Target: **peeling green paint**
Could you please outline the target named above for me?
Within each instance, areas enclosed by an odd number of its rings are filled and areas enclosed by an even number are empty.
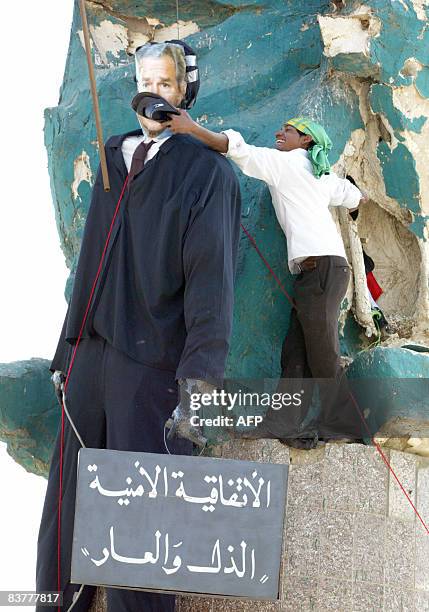
[[[358,75],[362,78],[371,78],[377,80],[380,75],[380,66],[376,63],[372,62],[368,57],[361,53],[339,53],[332,58],[332,66],[337,70],[352,73],[350,74]]]
[[[370,6],[382,22],[382,28],[379,36],[372,40],[370,54],[372,61],[380,64],[381,68],[380,80],[391,85],[403,85],[403,78],[400,73],[405,61],[412,56],[423,64],[428,64],[428,49],[429,33],[424,23],[418,19],[411,1],[405,0],[390,2],[383,0],[374,0],[365,4]],[[403,6],[403,2],[407,4],[408,10]]]
[[[110,18],[122,22],[130,17],[144,19],[148,17],[155,18],[167,25],[175,23],[177,19],[176,4],[170,0],[146,0],[140,3],[133,0],[116,0],[112,2],[103,2],[103,0],[89,0],[87,11],[95,21],[100,21],[106,17],[106,11]],[[188,0],[180,3],[180,19],[184,21],[195,21],[205,28],[212,26],[226,19],[241,8],[235,7],[233,2],[218,2],[214,0]],[[247,3],[250,7],[252,2]]]
[[[8,453],[20,464],[26,469],[40,475],[47,475],[54,437],[57,431],[61,411],[54,393],[50,380],[49,361],[41,359],[32,359],[27,361],[15,362],[7,364],[0,364],[0,395],[1,399],[0,414],[0,440],[8,444]]]
[[[390,86],[383,84],[373,84],[370,90],[370,102],[373,112],[377,113],[381,113],[387,118],[389,125],[393,128],[396,138],[401,139],[400,131],[409,130],[420,133],[428,117],[422,116],[411,119],[407,117],[398,109],[393,105],[393,92]]]
[[[380,142],[377,149],[377,154],[381,164],[387,195],[397,200],[402,207],[407,208],[411,211],[416,213],[420,212],[420,205],[419,190],[420,192],[419,178],[416,170],[415,161],[409,150],[400,142],[392,152],[386,142]]]
[[[423,98],[429,98],[429,68],[425,65],[418,73],[415,81],[415,85],[418,91]]]
[[[417,237],[425,241],[429,240],[428,239],[425,230],[428,227],[429,217],[421,214],[417,214],[413,216],[413,222],[409,224],[409,228]]]

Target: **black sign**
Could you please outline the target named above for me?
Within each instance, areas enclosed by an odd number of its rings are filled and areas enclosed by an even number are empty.
[[[85,448],[80,450],[72,560],[71,579],[72,583],[134,588],[148,590],[212,594],[260,599],[277,599],[287,485],[288,465],[283,465],[211,458],[117,451]]]

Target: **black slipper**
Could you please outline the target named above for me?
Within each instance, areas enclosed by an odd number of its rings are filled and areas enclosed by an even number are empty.
[[[310,450],[316,448],[318,443],[318,437],[316,436],[312,438],[296,438],[284,439],[280,441],[291,448],[306,450]]]

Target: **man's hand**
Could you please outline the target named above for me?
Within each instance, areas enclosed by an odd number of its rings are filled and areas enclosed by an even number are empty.
[[[351,175],[346,175],[346,179],[360,190],[362,196],[357,207],[350,209],[349,210],[349,214],[358,211],[359,206],[368,202],[369,198],[366,193],[365,193],[359,188],[354,179]],[[357,215],[352,218],[356,219]]]
[[[170,430],[166,439],[172,439],[176,435],[181,438],[189,440],[199,446],[204,447],[208,440],[202,435],[201,428],[191,424],[191,420],[192,412],[190,406],[191,395],[194,393],[200,394],[205,392],[209,392],[207,385],[204,381],[189,379],[179,381],[179,389],[180,399],[179,403],[166,423],[166,427]]]
[[[315,256],[311,256],[302,261],[299,265],[302,271],[311,271],[315,269],[317,265],[317,260]]]
[[[214,150],[221,153],[227,153],[229,144],[228,138],[226,134],[213,132],[195,122],[185,110],[179,109],[181,115],[171,115],[171,120],[164,126],[170,129],[174,133],[181,134],[190,134]]]
[[[181,115],[170,115],[171,119],[166,125],[173,133],[181,133],[192,134],[198,124],[194,121],[186,111],[182,109],[178,109]]]
[[[63,403],[63,386],[66,379],[65,374],[61,371],[56,370],[52,376],[51,379],[53,383],[56,396],[61,407]]]
[[[359,211],[359,207],[363,204],[368,202],[369,198],[366,194],[362,193],[362,197],[359,202],[359,204],[356,208],[348,209],[349,214],[352,216],[353,220],[356,220],[358,216]]]

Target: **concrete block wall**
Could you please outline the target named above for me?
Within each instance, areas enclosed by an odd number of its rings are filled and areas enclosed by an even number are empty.
[[[178,598],[177,612],[272,612],[342,611],[365,612],[422,612],[429,609],[429,536],[376,449],[361,445],[329,444],[313,451],[291,451],[277,441],[263,440],[256,442],[235,442],[216,449],[216,456],[262,461],[290,462],[290,478],[288,491],[281,576],[280,602],[256,602],[209,598]],[[385,449],[387,459],[425,522],[429,523],[429,459]]]
[[[356,444],[330,444],[312,451],[293,451],[277,441],[262,440],[257,442],[235,441],[215,448],[213,455],[219,457],[290,464],[279,602],[262,602],[206,597],[178,597],[175,612],[429,612],[429,536],[375,447]],[[429,524],[429,459],[384,448],[385,456],[425,522]],[[99,588],[91,612],[104,612],[106,608],[103,590]]]

